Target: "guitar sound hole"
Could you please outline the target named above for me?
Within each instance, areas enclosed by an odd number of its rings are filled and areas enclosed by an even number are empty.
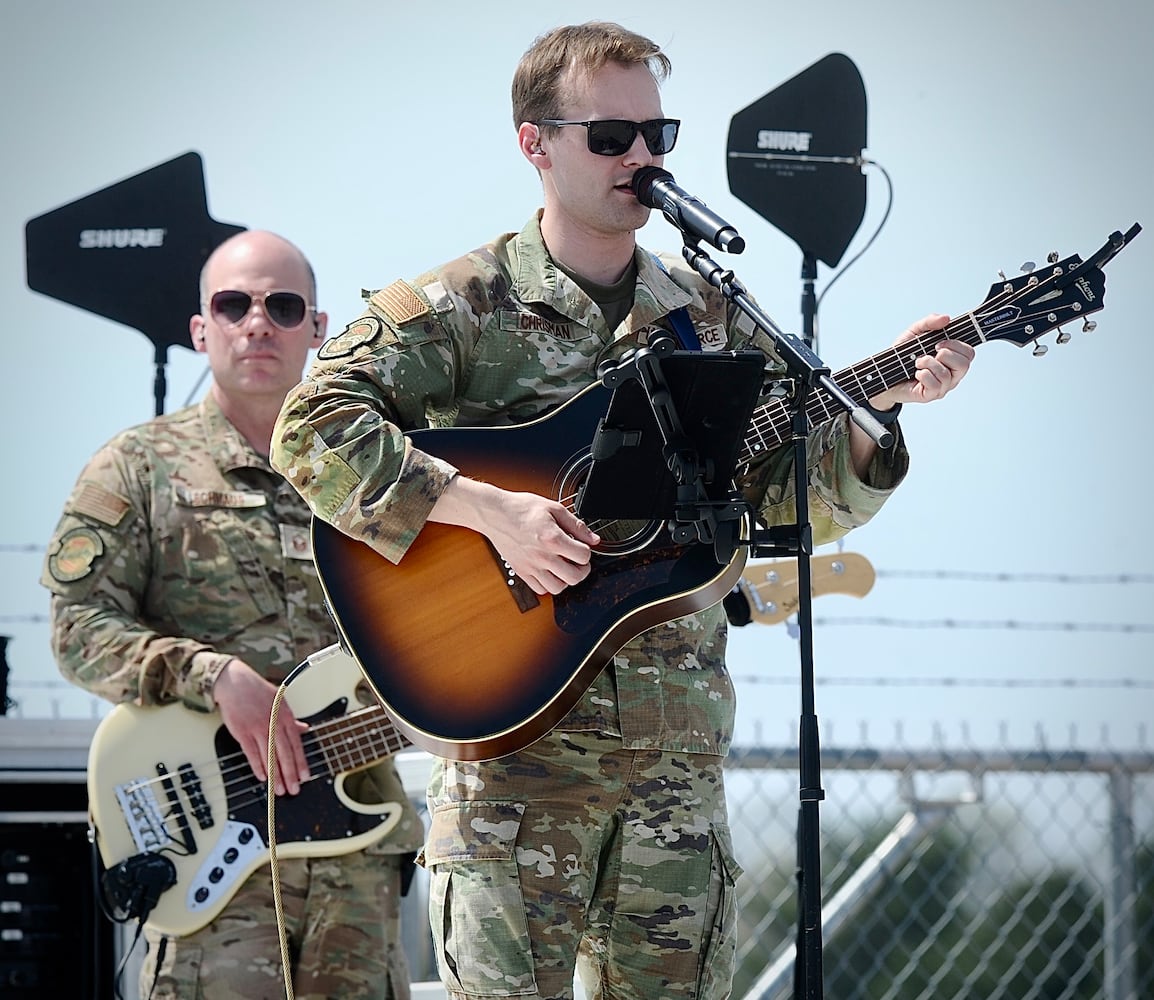
[[[611,557],[632,553],[647,547],[662,529],[663,521],[650,519],[591,519],[586,523],[601,536],[601,542],[594,551],[595,555]],[[592,459],[587,451],[572,457],[559,474],[555,488],[555,497],[573,512],[580,488],[588,474]]]

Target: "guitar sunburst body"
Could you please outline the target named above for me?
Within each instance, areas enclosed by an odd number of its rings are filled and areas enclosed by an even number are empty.
[[[738,580],[745,557],[741,547],[727,563],[719,563],[710,545],[674,543],[663,524],[642,520],[593,525],[605,539],[587,579],[555,596],[539,596],[513,576],[483,536],[468,529],[428,522],[397,565],[321,520],[313,520],[314,554],[328,601],[342,635],[395,724],[418,746],[449,759],[482,760],[514,752],[546,734],[576,703],[594,678],[624,644],[652,626],[716,605]],[[610,391],[595,383],[543,419],[503,428],[451,428],[412,432],[413,446],[442,458],[472,477],[508,489],[564,499],[574,491],[585,465],[598,419],[605,414]]]

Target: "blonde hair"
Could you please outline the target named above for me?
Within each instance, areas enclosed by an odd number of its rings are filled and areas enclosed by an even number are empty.
[[[671,62],[654,41],[611,22],[592,21],[587,23],[556,28],[538,37],[519,62],[512,81],[512,106],[514,125],[563,117],[563,90],[567,72],[587,78],[610,62],[627,66],[645,64],[658,83],[664,82],[671,70]]]

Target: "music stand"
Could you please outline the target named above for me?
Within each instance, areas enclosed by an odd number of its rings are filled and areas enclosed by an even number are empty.
[[[763,384],[765,357],[758,351],[711,353],[672,350],[672,341],[661,337],[622,361],[601,366],[602,382],[613,390],[605,415],[599,422],[593,440],[591,462],[573,508],[583,519],[668,519],[675,541],[717,542],[727,523],[735,523],[749,505],[731,488],[739,453]]]

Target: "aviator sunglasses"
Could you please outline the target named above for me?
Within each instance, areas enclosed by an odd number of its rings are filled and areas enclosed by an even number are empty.
[[[301,325],[310,313],[316,313],[316,307],[307,305],[303,296],[296,292],[285,290],[271,290],[254,295],[243,291],[226,289],[215,292],[210,299],[210,312],[217,321],[227,325],[237,325],[247,316],[252,306],[254,298],[261,301],[265,314],[274,325],[286,331],[295,329]]]
[[[607,156],[620,156],[630,150],[639,131],[650,153],[655,156],[667,154],[674,148],[681,120],[669,119],[655,119],[641,122],[619,119],[608,119],[588,121],[570,121],[545,118],[536,124],[551,126],[581,126],[587,129],[588,149],[595,154]]]

